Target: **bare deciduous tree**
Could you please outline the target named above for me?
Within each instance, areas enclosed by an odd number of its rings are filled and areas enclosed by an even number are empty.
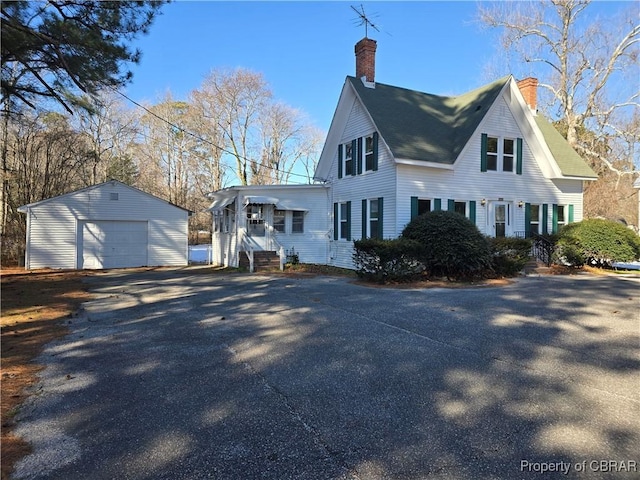
[[[619,184],[632,182],[640,165],[640,131],[637,119],[640,106],[640,67],[638,61],[640,53],[640,28],[637,5],[623,4],[624,10],[609,19],[590,14],[591,1],[587,0],[549,0],[551,1],[505,2],[479,5],[480,19],[485,25],[502,30],[502,47],[516,63],[508,68],[513,73],[539,77],[542,90],[540,97],[546,113],[563,124],[567,140],[602,176],[596,184],[604,181],[609,188],[616,188]],[[585,206],[588,214],[591,201],[597,201],[596,195],[590,195],[589,189],[601,190],[600,185],[590,184],[585,197]]]

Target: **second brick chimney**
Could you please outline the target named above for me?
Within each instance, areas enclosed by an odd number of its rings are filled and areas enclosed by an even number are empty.
[[[373,83],[375,78],[375,54],[377,46],[377,41],[365,37],[355,45],[356,67],[356,78],[364,78],[366,82]]]
[[[517,82],[517,85],[521,92],[523,96],[525,101],[533,113],[535,114],[537,110],[537,97],[538,79],[531,77],[529,77],[524,79]]]

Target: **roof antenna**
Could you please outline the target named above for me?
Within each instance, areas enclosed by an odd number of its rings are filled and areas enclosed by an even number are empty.
[[[351,8],[355,11],[358,16],[357,22],[359,22],[357,26],[365,25],[365,38],[368,38],[368,28],[369,26],[375,30],[379,32],[379,28],[368,18],[365,12],[362,3],[359,10],[351,4]]]

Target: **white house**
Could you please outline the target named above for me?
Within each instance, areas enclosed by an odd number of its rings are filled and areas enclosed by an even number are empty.
[[[316,181],[328,187],[329,208],[319,213],[328,221],[329,238],[316,237],[318,252],[327,251],[326,264],[352,268],[353,240],[367,237],[396,238],[413,217],[430,210],[452,210],[467,216],[484,234],[492,236],[525,236],[555,232],[562,224],[581,220],[583,209],[583,181],[595,180],[596,175],[549,122],[536,113],[537,79],[529,78],[517,82],[511,75],[459,96],[444,97],[375,82],[375,41],[364,37],[356,46],[356,77],[346,77],[314,177]],[[291,195],[305,196],[307,190],[298,187]],[[265,218],[265,229],[272,227]]]
[[[273,252],[273,256],[295,252],[302,263],[325,264],[327,261],[330,235],[328,213],[330,207],[329,186],[318,184],[312,185],[294,185],[238,186],[228,188],[209,194],[214,203],[210,206],[213,216],[212,243],[213,247],[212,257],[214,264],[237,267],[255,251]]]
[[[113,180],[63,195],[20,207],[19,211],[27,215],[27,223],[25,265],[27,269],[43,268],[68,269],[93,269],[147,266],[184,266],[188,264],[188,217],[190,212],[121,182]]]

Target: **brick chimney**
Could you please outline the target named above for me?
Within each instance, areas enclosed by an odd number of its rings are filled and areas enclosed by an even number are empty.
[[[377,41],[365,37],[358,42],[355,46],[356,64],[356,77],[359,78],[365,77],[365,81],[372,83],[374,82],[375,74],[375,54],[377,46]]]
[[[537,110],[537,95],[538,79],[531,77],[529,77],[524,79],[517,82],[517,85],[521,92],[523,96],[525,101],[530,108],[533,113],[535,114]]]

